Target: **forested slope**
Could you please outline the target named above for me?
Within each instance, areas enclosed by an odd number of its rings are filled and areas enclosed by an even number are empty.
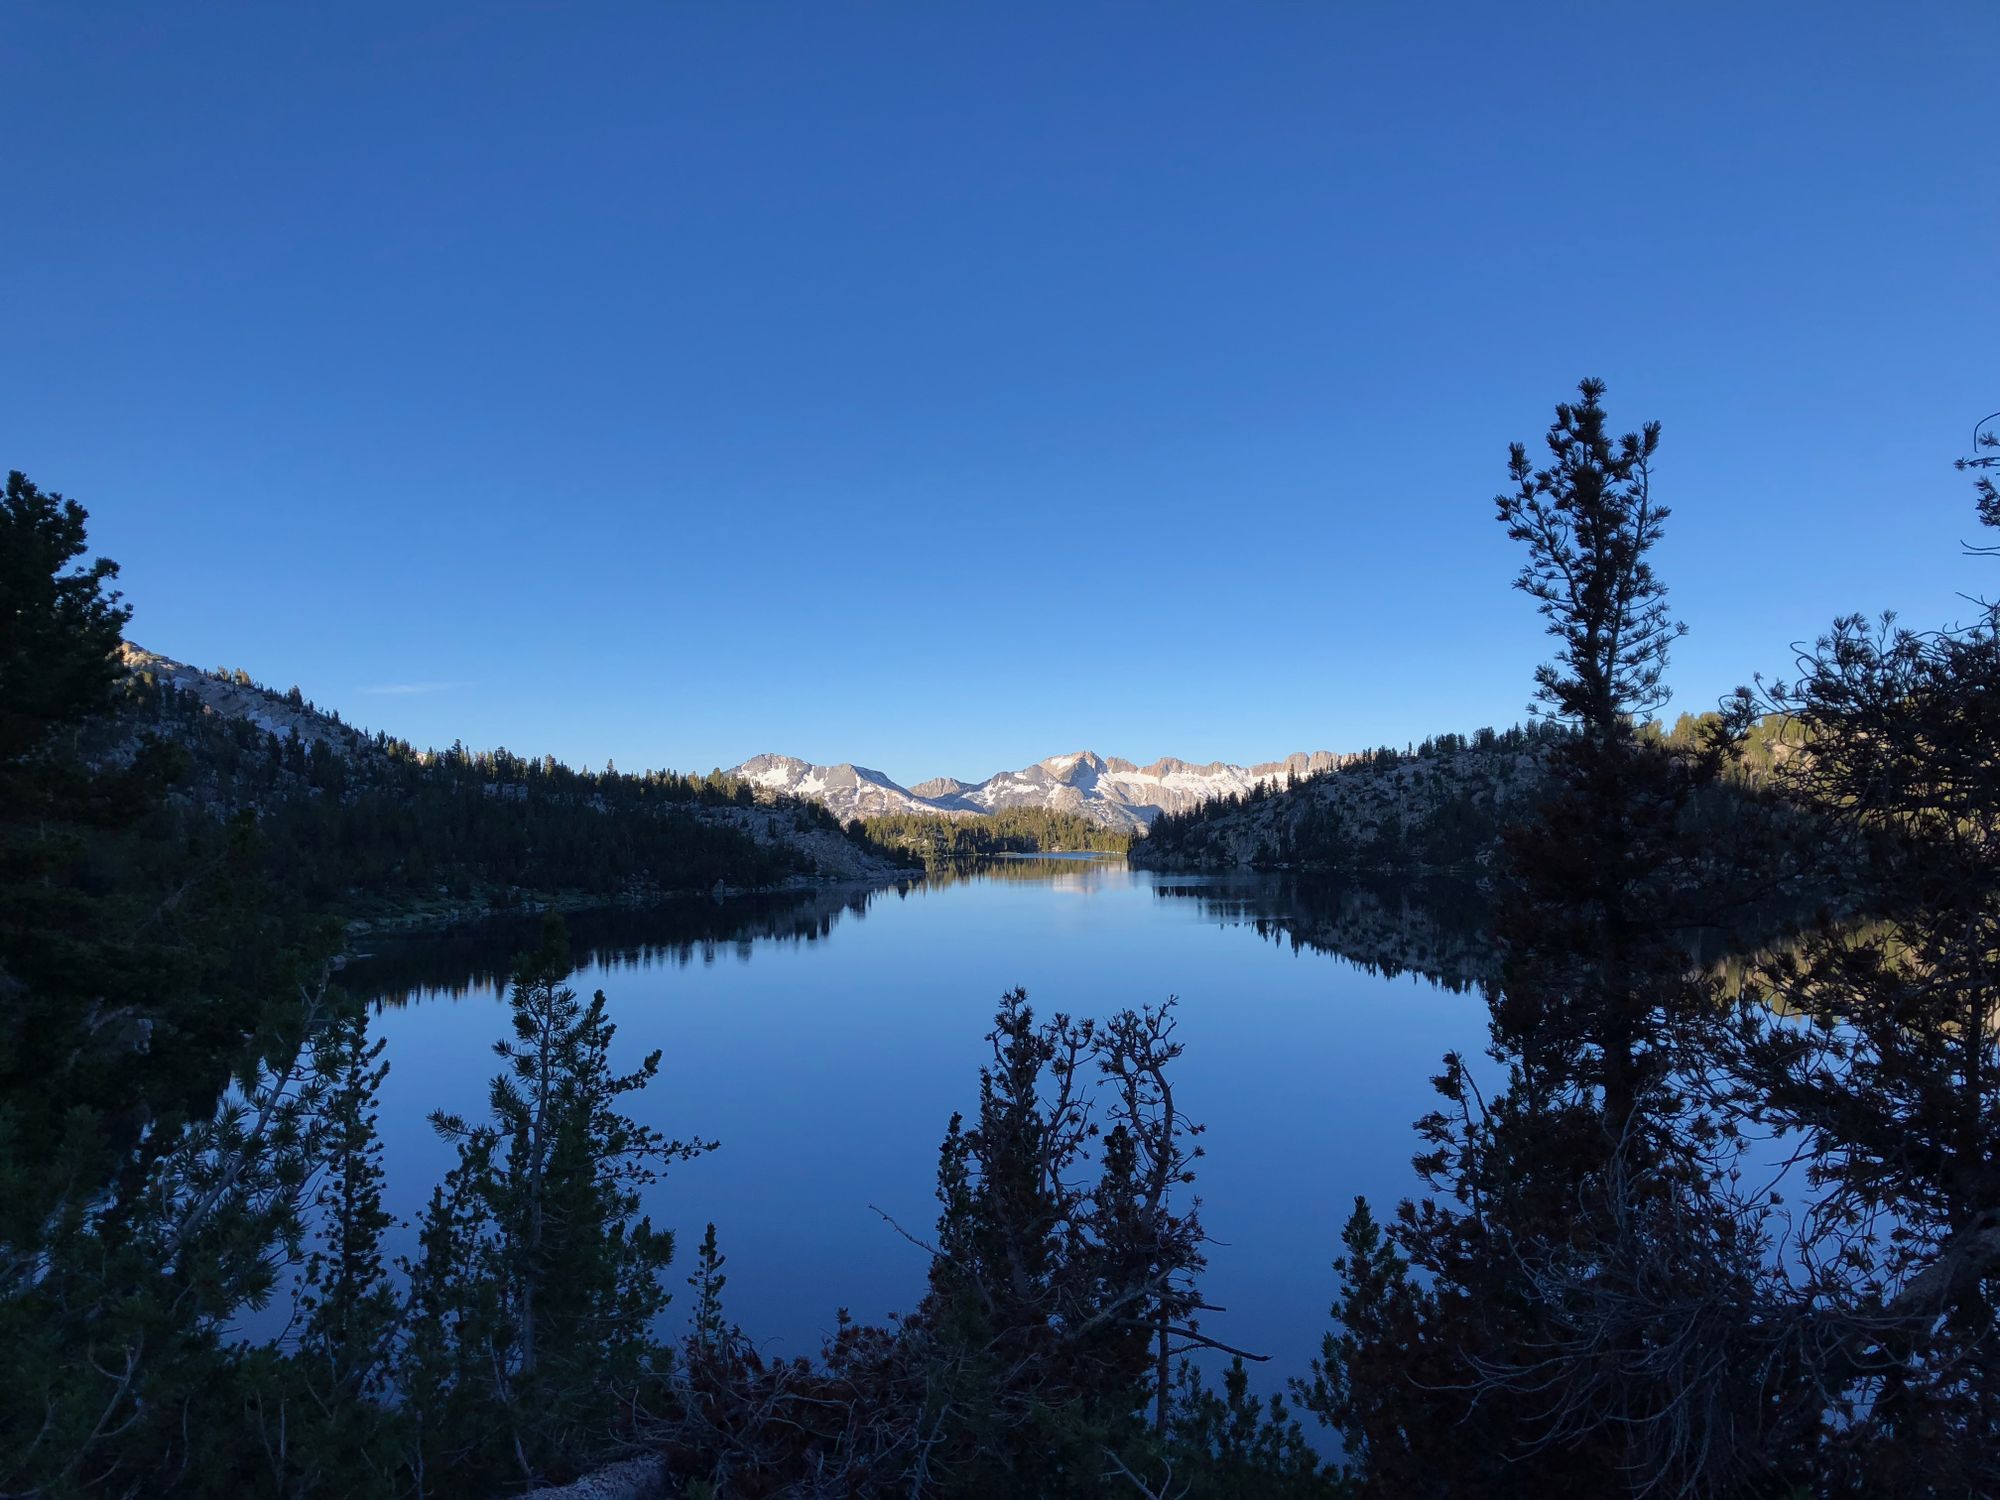
[[[1525,726],[1438,736],[1399,752],[1385,747],[1301,779],[1211,801],[1178,814],[1164,814],[1131,846],[1131,862],[1145,868],[1192,871],[1255,868],[1373,871],[1477,871],[1492,864],[1504,826],[1545,786],[1548,756],[1564,734],[1543,720]],[[1695,826],[1712,824],[1720,834],[1746,815],[1763,818],[1761,793],[1775,759],[1785,752],[1779,724],[1769,721],[1749,730],[1726,783],[1709,790],[1688,813]],[[1689,753],[1719,724],[1719,715],[1681,715],[1671,727],[1651,722],[1637,730],[1638,739]],[[1782,842],[1784,830],[1767,830]]]
[[[178,764],[160,818],[162,838],[197,839],[220,819],[252,824],[272,884],[306,906],[362,918],[412,910],[431,915],[557,899],[613,901],[714,886],[756,887],[802,878],[866,878],[888,873],[888,864],[844,834],[835,820],[816,804],[768,796],[726,776],[576,771],[550,758],[528,759],[505,751],[419,751],[405,741],[356,729],[292,691],[283,695],[253,683],[245,673],[205,672],[127,645],[117,712],[93,731],[88,751],[99,763],[130,762],[149,739],[169,746]]]
[[[1242,867],[1469,868],[1487,862],[1508,808],[1533,793],[1541,781],[1537,757],[1554,732],[1532,727],[1466,737],[1448,734],[1402,754],[1386,748],[1337,769],[1203,804],[1181,814],[1163,814],[1131,849],[1132,862],[1150,868],[1192,870]]]

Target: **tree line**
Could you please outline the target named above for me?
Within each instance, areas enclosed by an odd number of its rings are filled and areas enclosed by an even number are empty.
[[[1400,751],[1384,746],[1302,778],[1294,776],[1157,816],[1133,846],[1135,863],[1176,868],[1248,864],[1257,868],[1363,873],[1479,872],[1494,864],[1508,822],[1538,795],[1551,755],[1571,729],[1557,718],[1539,717],[1506,729],[1434,736]],[[1824,836],[1804,810],[1760,794],[1780,758],[1788,752],[1786,723],[1777,714],[1763,714],[1732,732],[1734,749],[1723,775],[1695,792],[1681,816],[1690,824],[1722,831],[1747,818],[1765,825],[1771,858],[1788,841],[1809,841]],[[1680,714],[1671,726],[1649,717],[1633,730],[1644,743],[1684,755],[1720,729],[1722,713]]]
[[[858,821],[865,837],[879,846],[908,853],[928,861],[1004,853],[1126,852],[1132,842],[1129,831],[1109,829],[1078,813],[1057,809],[1028,806],[998,809],[984,814],[957,816],[923,813],[903,813],[868,817]]]
[[[118,707],[85,743],[101,757],[116,759],[146,740],[177,763],[169,793],[151,811],[155,844],[211,840],[234,819],[255,827],[255,844],[274,887],[310,908],[366,917],[406,910],[414,901],[473,903],[503,908],[557,895],[606,900],[725,885],[746,889],[816,872],[811,856],[785,840],[790,834],[843,832],[837,820],[818,804],[788,798],[756,816],[764,836],[717,813],[761,806],[750,785],[721,773],[589,771],[504,750],[417,750],[406,741],[350,730],[328,715],[315,736],[301,736],[295,724],[282,735],[248,717],[217,714],[204,698],[141,664],[120,683]],[[282,696],[261,687],[239,668],[228,679],[305,713],[316,712],[296,688]]]
[[[1398,750],[1385,745],[1301,777],[1291,772],[1284,782],[1268,782],[1156,816],[1137,843],[1135,856],[1141,863],[1202,862],[1222,829],[1249,816],[1270,825],[1249,860],[1258,867],[1393,869],[1470,867],[1493,848],[1503,819],[1495,797],[1500,784],[1516,776],[1535,749],[1561,736],[1561,726],[1538,720],[1501,730],[1482,728],[1472,735],[1442,734]],[[1420,792],[1414,795],[1397,782],[1398,774],[1415,776]],[[1356,815],[1362,804],[1369,804],[1365,819]]]

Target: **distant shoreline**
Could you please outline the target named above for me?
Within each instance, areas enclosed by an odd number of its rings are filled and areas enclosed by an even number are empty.
[[[718,882],[708,887],[664,889],[608,897],[599,893],[533,893],[510,903],[464,901],[429,908],[419,903],[386,916],[352,918],[342,925],[346,939],[438,933],[493,920],[549,914],[564,915],[601,911],[634,911],[688,900],[726,900],[739,897],[813,891],[863,890],[922,879],[922,870],[896,870],[870,876],[823,877],[802,875],[760,886],[731,886]]]

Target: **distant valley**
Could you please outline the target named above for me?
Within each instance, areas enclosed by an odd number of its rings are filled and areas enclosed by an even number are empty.
[[[823,766],[781,754],[760,754],[726,773],[766,791],[818,802],[843,821],[903,814],[981,815],[1009,809],[1038,808],[1081,815],[1108,829],[1141,832],[1163,813],[1179,813],[1220,797],[1247,794],[1259,785],[1282,786],[1289,779],[1337,768],[1357,758],[1320,750],[1249,766],[1217,762],[1198,765],[1167,757],[1142,766],[1123,759],[1082,751],[1050,757],[1020,770],[1001,772],[975,783],[946,776],[904,787],[879,771],[849,763]]]

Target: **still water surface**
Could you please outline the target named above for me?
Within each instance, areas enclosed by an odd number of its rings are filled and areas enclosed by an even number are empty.
[[[1204,1323],[1218,1338],[1272,1355],[1259,1386],[1304,1370],[1326,1326],[1338,1232],[1358,1193],[1385,1209],[1414,1188],[1412,1122],[1434,1103],[1428,1081],[1448,1048],[1476,1053],[1486,1040],[1475,905],[1456,888],[1335,889],[1275,877],[1205,878],[1147,873],[1107,860],[996,862],[971,872],[871,892],[757,897],[570,919],[576,989],[606,991],[623,1064],[662,1048],[660,1078],[626,1103],[646,1121],[679,1136],[719,1139],[719,1151],[673,1170],[647,1203],[655,1222],[678,1230],[682,1265],[711,1219],[728,1260],[728,1315],[773,1351],[812,1351],[842,1306],[866,1322],[912,1306],[924,1286],[925,1258],[883,1221],[882,1212],[928,1238],[937,1148],[952,1112],[972,1107],[995,1001],[1006,988],[1025,985],[1037,1010],[1098,1016],[1178,995],[1183,1056],[1177,1089],[1184,1111],[1208,1126],[1197,1191],[1212,1244],[1204,1293],[1226,1310]],[[391,1069],[380,1098],[394,1254],[413,1253],[417,1213],[454,1158],[425,1120],[438,1107],[480,1119],[507,1018],[504,989],[509,956],[533,944],[534,926],[517,924],[382,945],[343,975],[351,990],[372,996]]]

